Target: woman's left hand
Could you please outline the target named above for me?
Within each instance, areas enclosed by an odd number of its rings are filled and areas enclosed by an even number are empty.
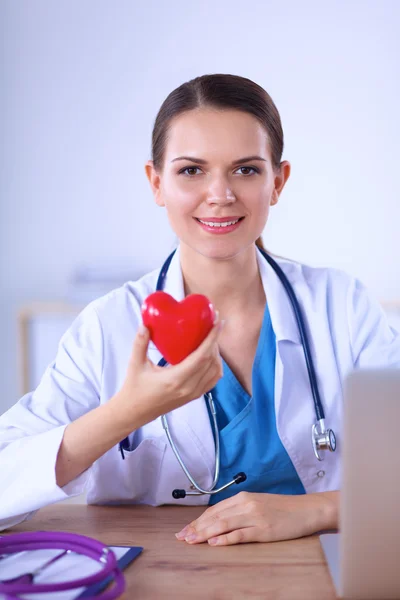
[[[180,540],[184,540],[189,543],[199,543],[207,541],[211,545],[230,545],[251,542],[270,542],[297,538],[309,535],[321,530],[337,528],[337,515],[339,492],[329,492],[300,495],[285,495],[261,493],[240,492],[234,496],[222,501],[206,510],[200,517],[191,523],[175,536]]]

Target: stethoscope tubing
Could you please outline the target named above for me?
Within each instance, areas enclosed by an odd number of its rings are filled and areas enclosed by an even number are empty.
[[[281,267],[266,252],[259,248],[258,249],[277,274],[289,297],[296,319],[302,343],[304,353],[313,397],[316,416],[318,421],[325,419],[325,415],[319,393],[315,370],[311,354],[306,327],[302,314],[301,309],[292,287]]]
[[[257,248],[273,269],[279,278],[287,293],[293,309],[298,327],[301,339],[307,367],[313,398],[316,416],[318,421],[325,419],[325,415],[319,393],[315,370],[312,358],[306,330],[306,326],[302,315],[300,306],[295,295],[292,287],[284,272],[272,257],[263,250],[257,247]],[[166,260],[160,272],[157,282],[156,291],[162,291],[164,286],[164,282],[171,262],[176,250],[174,250]]]
[[[85,587],[102,582],[110,575],[115,579],[115,587],[101,595],[92,596],[93,599],[112,600],[119,597],[125,591],[125,579],[119,568],[114,552],[100,542],[86,536],[64,532],[29,532],[8,535],[0,540],[0,553],[5,554],[13,554],[17,552],[41,549],[62,549],[84,555],[104,565],[101,571],[75,580],[55,583],[30,584],[22,583],[0,584],[0,593],[14,599],[20,597],[15,594],[51,593]]]
[[[205,494],[215,494],[223,490],[231,484],[227,484],[218,489],[214,489],[219,478],[220,466],[220,443],[219,439],[215,405],[210,392],[205,395],[210,407],[213,421],[213,429],[215,433],[215,452],[216,456],[215,471],[213,481],[209,489],[203,489],[196,483],[183,461],[170,433],[168,424],[167,415],[162,415],[162,424],[171,447],[182,469],[189,480],[192,486],[198,490],[198,492],[188,491],[185,495],[198,495],[198,493]]]
[[[288,296],[294,313],[300,335],[307,368],[317,422],[312,427],[312,442],[314,454],[318,460],[322,460],[319,454],[319,450],[329,450],[334,453],[336,447],[336,439],[333,431],[325,428],[325,415],[319,392],[316,374],[309,344],[307,330],[300,306],[291,284],[282,269],[270,255],[262,249],[257,247],[259,251],[273,269],[283,285]],[[218,479],[220,468],[220,449],[215,407],[211,391],[204,395],[209,404],[213,420],[213,428],[215,432],[215,444],[216,462],[214,479],[211,488],[207,490],[200,487],[193,479],[183,461],[169,431],[167,416],[162,414],[162,424],[171,447],[178,461],[191,484],[192,489],[196,489],[197,491],[174,490],[173,498],[179,498],[185,495],[212,494],[220,492],[234,483],[240,483],[246,479],[246,475],[242,473],[237,474],[232,481],[218,489],[213,489]],[[167,258],[161,269],[157,280],[156,291],[162,291],[169,267],[176,250],[174,250]],[[125,438],[119,445],[122,457],[124,458],[123,450],[129,448],[129,439]],[[168,364],[163,357],[157,365],[162,367]]]

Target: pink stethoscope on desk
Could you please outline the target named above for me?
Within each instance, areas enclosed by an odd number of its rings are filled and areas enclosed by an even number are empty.
[[[102,583],[108,576],[115,580],[115,584],[111,590],[89,597],[85,596],[85,600],[95,599],[112,600],[119,597],[125,590],[125,579],[118,565],[116,557],[113,551],[98,541],[86,536],[63,532],[30,532],[28,533],[18,533],[5,536],[0,539],[0,553],[5,559],[9,556],[18,552],[42,549],[61,549],[66,552],[72,552],[86,556],[100,563],[103,567],[100,571],[93,574],[76,580],[53,583],[42,583],[36,584],[32,583],[33,574],[29,573],[13,579],[0,581],[0,600],[17,600],[21,597],[17,594],[51,593],[85,587]]]

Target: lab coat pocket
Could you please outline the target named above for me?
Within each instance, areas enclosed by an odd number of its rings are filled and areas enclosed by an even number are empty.
[[[157,495],[159,487],[160,476],[167,443],[158,438],[149,437],[142,440],[135,449],[129,452],[125,451],[123,460],[117,447],[104,455],[93,465],[94,471],[91,478],[91,484],[88,489],[87,500],[88,504],[106,504],[110,505],[127,504],[144,504],[157,505]]]
[[[159,486],[161,469],[166,448],[166,444],[163,440],[156,438],[144,438],[134,450],[130,452],[125,452],[125,460],[122,460],[121,469],[125,471],[123,478],[127,492],[135,503],[143,503],[153,505],[157,505],[157,494]]]

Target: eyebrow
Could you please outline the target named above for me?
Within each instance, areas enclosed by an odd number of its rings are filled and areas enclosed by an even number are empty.
[[[251,155],[253,156],[249,156],[238,159],[232,162],[232,165],[235,165],[246,162],[258,160],[256,161],[262,161],[267,162],[266,159],[265,159],[260,156],[256,155]],[[204,164],[202,165],[208,164],[206,160],[194,157],[186,156],[181,156],[172,160],[171,162],[175,162],[181,160],[186,160],[200,164]]]

